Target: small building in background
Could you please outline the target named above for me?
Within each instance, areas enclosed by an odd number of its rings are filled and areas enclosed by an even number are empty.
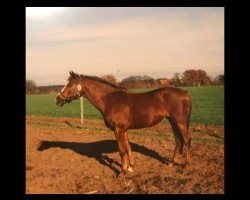
[[[158,79],[159,84],[162,86],[168,86],[170,83],[170,79],[164,78],[160,78],[162,79]]]

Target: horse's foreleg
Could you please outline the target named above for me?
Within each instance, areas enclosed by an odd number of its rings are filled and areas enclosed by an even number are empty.
[[[129,167],[127,171],[132,172],[133,172],[134,165],[134,161],[131,154],[131,148],[129,142],[127,131],[125,131],[126,142],[126,146],[125,151],[126,151],[129,163]]]
[[[122,164],[121,168],[122,172],[124,172],[125,173],[128,167],[127,162],[126,145],[126,141],[125,132],[123,130],[117,129],[115,130],[115,134],[118,144],[119,152],[121,159],[121,166]]]

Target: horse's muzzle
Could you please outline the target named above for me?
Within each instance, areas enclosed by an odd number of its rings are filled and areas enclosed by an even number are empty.
[[[61,106],[63,106],[66,102],[65,98],[64,98],[60,95],[59,94],[56,98],[56,105]]]

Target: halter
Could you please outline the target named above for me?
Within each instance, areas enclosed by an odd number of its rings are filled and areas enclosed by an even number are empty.
[[[81,92],[80,94],[82,88],[81,83],[81,76],[80,79],[80,84],[77,85],[77,93],[76,94],[78,100],[81,96]],[[67,102],[70,101],[72,101],[67,99],[69,99],[74,96],[71,96],[67,98],[62,94],[62,91],[60,91],[59,94],[60,95],[64,98],[63,99],[67,101]]]

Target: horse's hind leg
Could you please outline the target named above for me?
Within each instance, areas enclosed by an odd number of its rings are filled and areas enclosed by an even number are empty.
[[[174,153],[172,159],[170,163],[170,165],[172,165],[176,163],[176,158],[180,155],[178,154],[183,154],[184,140],[183,140],[181,132],[180,132],[178,127],[175,123],[170,117],[169,119],[170,123],[172,127],[173,132],[175,137],[176,147],[175,145]]]
[[[127,154],[127,156],[129,163],[129,167],[127,171],[132,172],[133,172],[134,165],[134,161],[131,154],[131,148],[129,142],[127,131],[125,131],[126,142],[125,146],[125,150]]]
[[[185,166],[186,166],[190,163],[191,159],[190,154],[191,142],[191,138],[189,133],[188,130],[186,123],[177,123],[178,128],[180,131],[184,140],[184,142],[187,148],[186,149],[186,159]]]

